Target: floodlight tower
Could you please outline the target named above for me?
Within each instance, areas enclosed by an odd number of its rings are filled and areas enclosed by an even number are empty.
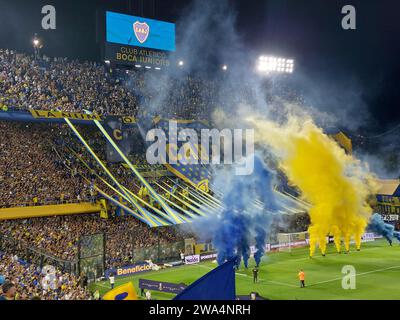
[[[285,74],[292,74],[294,71],[294,60],[280,57],[270,56],[260,56],[257,62],[257,69],[260,73],[268,75],[272,73]]]
[[[43,46],[41,42],[36,33],[35,34],[33,40],[32,40],[34,51],[35,60],[37,60],[40,56],[40,50]]]

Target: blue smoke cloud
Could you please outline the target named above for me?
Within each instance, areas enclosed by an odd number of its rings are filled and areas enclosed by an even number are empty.
[[[215,188],[222,191],[224,195],[223,200],[223,210],[217,215],[212,217],[212,219],[201,223],[200,229],[208,234],[212,240],[214,246],[218,252],[217,263],[222,264],[227,260],[236,257],[236,264],[239,265],[242,259],[245,266],[247,269],[250,256],[250,245],[255,244],[256,251],[254,257],[257,265],[259,265],[265,252],[265,245],[270,231],[272,219],[277,216],[277,206],[273,190],[273,184],[275,177],[275,173],[270,170],[264,163],[261,157],[257,155],[254,158],[254,173],[248,176],[235,176],[233,170],[224,170],[218,174],[214,182]]]
[[[254,255],[254,257],[257,266],[260,264],[262,256],[264,255],[265,251],[265,250],[264,246],[266,242],[266,238],[267,234],[263,227],[256,227],[256,238],[255,236],[256,244],[256,251]]]
[[[400,233],[395,231],[394,230],[394,226],[390,224],[385,223],[383,219],[380,214],[376,213],[371,217],[368,227],[369,230],[378,234],[382,236],[388,241],[391,246],[393,237],[400,241]]]

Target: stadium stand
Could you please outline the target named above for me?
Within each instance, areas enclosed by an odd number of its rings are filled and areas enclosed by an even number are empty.
[[[142,116],[155,104],[170,106],[156,110],[159,116],[180,119],[203,119],[210,116],[210,108],[219,104],[215,83],[185,75],[175,78],[136,71],[127,72],[90,62],[70,61],[64,58],[44,58],[38,61],[31,56],[0,48],[0,112],[18,112],[25,113],[31,110],[59,110],[69,112],[93,111],[104,116],[113,115]],[[165,227],[154,229],[131,216],[118,215],[114,207],[108,219],[103,219],[97,214],[35,218],[1,221],[0,228],[0,275],[16,285],[18,299],[89,299],[90,295],[83,280],[77,276],[71,266],[76,262],[80,240],[85,236],[100,233],[105,234],[105,267],[111,269],[150,259],[156,260],[180,259],[180,252],[183,248],[185,238],[193,238],[193,234],[174,227]],[[67,126],[59,124],[0,121],[0,182],[0,208],[37,207],[48,205],[94,203],[98,198],[92,187],[97,184],[112,197],[119,197],[104,181],[107,177]],[[119,181],[143,201],[157,207],[158,205],[130,170],[118,163],[107,162],[106,140],[94,126],[79,126],[79,130],[84,138]],[[150,166],[142,153],[132,152],[128,156],[133,165],[145,176],[153,188],[178,209],[186,209],[188,204],[175,199],[167,186],[173,179],[163,171],[163,166]],[[303,231],[308,222],[306,217],[300,217],[277,222],[277,227],[286,232]],[[41,273],[46,262],[57,266],[55,290],[44,290],[42,282],[46,275]],[[244,86],[239,95],[245,102],[252,99],[251,92]],[[159,100],[155,92],[170,92]],[[189,204],[191,196],[186,192]]]
[[[58,271],[51,275],[52,279],[48,274],[43,274],[41,269],[18,258],[17,254],[10,254],[0,253],[0,274],[5,280],[14,284],[16,289],[15,300],[33,300],[37,299],[42,300],[90,300],[91,296],[88,289],[84,284],[82,280],[70,274],[64,272]],[[47,286],[44,282],[48,282]]]
[[[77,177],[72,176],[64,167],[62,163],[56,157],[55,153],[51,151],[52,139],[58,134],[56,126],[50,128],[45,125],[0,121],[0,134],[2,138],[0,144],[0,152],[2,160],[0,163],[0,178],[3,186],[0,190],[0,207],[10,207],[32,205],[61,203],[69,201],[80,201],[88,199],[87,192],[87,186]]]
[[[105,233],[107,239],[106,244],[106,264],[107,268],[120,267],[133,262],[133,249],[138,248],[151,247],[155,245],[183,241],[183,237],[178,230],[171,227],[156,229],[152,229],[132,217],[113,217],[109,219],[102,219],[97,215],[82,215],[80,216],[72,216],[41,218],[22,220],[17,220],[3,221],[0,226],[0,236],[11,239],[20,244],[44,251],[53,256],[65,260],[74,261],[77,256],[78,242],[83,235],[95,234],[100,232]]]
[[[0,83],[1,109],[6,110],[14,109],[21,110],[37,109],[46,110],[60,109],[64,111],[79,112],[84,108],[90,110],[95,110],[100,114],[135,114],[137,109],[137,102],[136,97],[123,87],[114,82],[108,75],[103,67],[95,63],[72,61],[63,58],[45,59],[40,64],[35,61],[33,57],[10,50],[0,50]]]
[[[141,106],[148,107],[155,101],[154,92],[162,92],[168,90],[163,100],[157,102],[170,108],[159,108],[158,113],[162,116],[187,119],[188,117],[199,118],[208,117],[209,106],[214,104],[216,97],[214,90],[215,84],[209,81],[196,79],[189,76],[176,78],[156,75],[156,81],[142,72],[130,72],[128,77],[123,71],[107,69],[105,66],[91,62],[69,61],[65,58],[45,58],[39,62],[32,56],[9,50],[0,49],[0,110],[60,110],[68,112],[81,112],[85,109],[104,115],[112,114],[136,116]],[[156,88],[153,83],[157,83]]]

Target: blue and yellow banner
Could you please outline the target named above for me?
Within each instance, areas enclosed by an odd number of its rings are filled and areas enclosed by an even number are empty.
[[[121,150],[125,155],[132,154],[145,154],[145,147],[138,127],[136,124],[136,120],[132,117],[112,116],[108,116],[104,121],[104,127],[108,134]],[[122,158],[114,148],[107,139],[106,149],[107,159],[108,162],[123,162]]]
[[[108,292],[104,295],[102,299],[105,300],[138,300],[137,294],[135,289],[132,283],[130,282],[129,282],[114,289]]]
[[[66,112],[61,111],[41,110],[30,110],[31,115],[36,119],[63,119],[65,118],[73,120],[89,121],[98,120],[102,120],[101,116],[98,115],[93,113],[91,114],[82,113]]]
[[[192,129],[196,131],[199,142],[201,138],[201,129],[208,129],[207,124],[203,121],[176,121],[177,125],[176,128],[170,127],[170,120],[162,119],[157,119],[156,126],[161,129],[166,133],[167,143],[167,152],[166,167],[170,171],[183,180],[195,187],[207,192],[209,191],[208,183],[211,179],[211,166],[208,164],[202,164],[201,161],[204,157],[210,157],[202,153],[204,152],[198,144],[191,144],[189,145],[185,142],[178,141],[177,137],[180,130],[188,129]],[[170,151],[174,149],[177,153],[181,148],[185,148],[189,149],[185,153],[187,160],[197,160],[198,164],[183,164],[180,157],[178,155],[178,159],[174,159],[174,157]],[[175,164],[170,160],[175,160],[176,164]]]

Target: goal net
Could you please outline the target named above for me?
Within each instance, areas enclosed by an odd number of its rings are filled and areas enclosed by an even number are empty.
[[[277,237],[279,246],[278,245],[278,249],[279,251],[288,252],[292,252],[292,249],[298,247],[305,246],[308,244],[308,240],[309,236],[307,231],[303,231],[305,232],[289,233],[278,233]]]

